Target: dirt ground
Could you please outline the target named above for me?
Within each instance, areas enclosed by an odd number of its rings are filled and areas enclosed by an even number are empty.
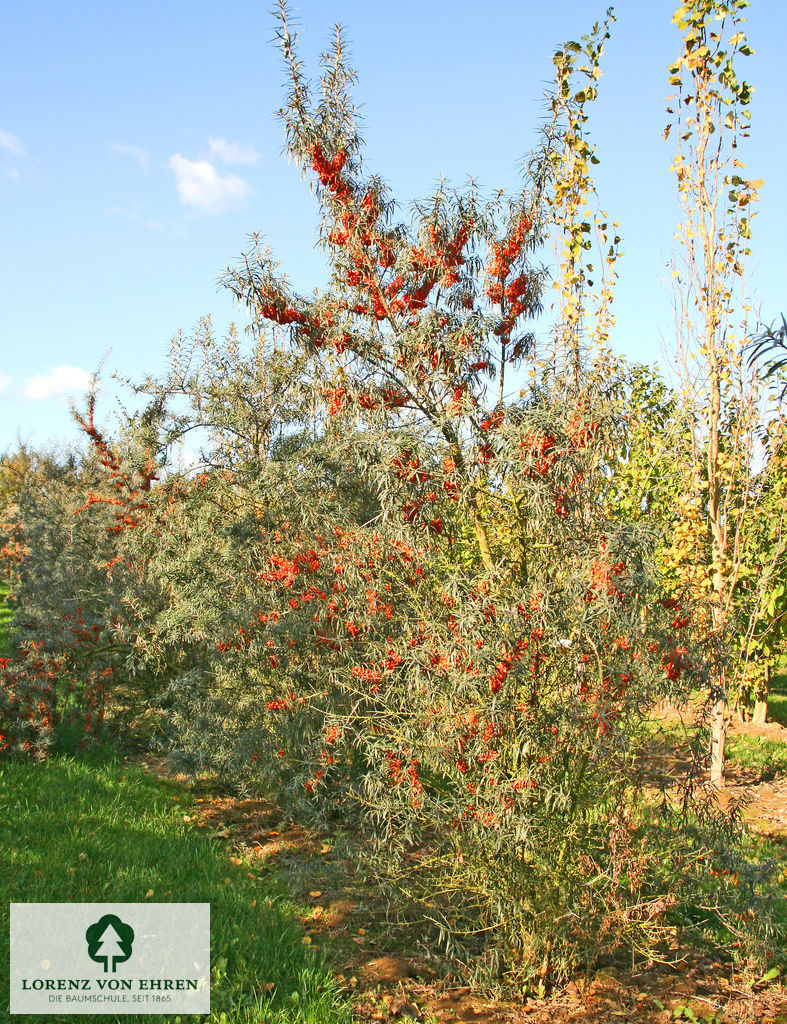
[[[771,778],[761,778],[754,770],[732,767],[728,772],[727,788],[729,795],[741,801],[744,815],[753,830],[770,838],[787,838],[787,776],[782,774]],[[751,737],[762,737],[787,744],[787,729],[777,723],[768,723],[757,725],[732,721],[728,735],[734,737],[743,733]]]

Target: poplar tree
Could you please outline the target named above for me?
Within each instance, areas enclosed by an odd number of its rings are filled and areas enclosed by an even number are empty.
[[[784,549],[783,530],[777,529],[778,542],[758,571],[760,517],[771,505],[769,474],[777,460],[770,460],[759,470],[762,391],[746,360],[752,309],[745,275],[760,180],[747,177],[740,146],[749,135],[751,86],[738,76],[740,59],[751,54],[743,28],[748,0],[688,0],[672,17],[682,35],[681,55],[669,68],[670,84],[676,87],[665,137],[675,130],[677,150],[672,165],[683,219],[678,225],[673,269],[681,406],[689,440],[688,450],[681,459],[682,485],[678,521],[687,581],[706,608],[705,631],[718,652],[708,694],[707,716],[710,729],[710,779],[715,788],[723,787],[729,693],[741,675],[734,659],[747,660],[751,644],[738,642],[740,636],[750,637],[781,564]],[[747,589],[753,601],[740,600]]]

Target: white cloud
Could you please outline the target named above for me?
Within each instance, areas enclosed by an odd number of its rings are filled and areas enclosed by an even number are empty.
[[[154,219],[148,218],[143,215],[143,208],[141,204],[132,204],[132,208],[128,209],[120,206],[113,206],[105,208],[104,213],[110,216],[121,216],[133,222],[139,223],[148,229],[160,232],[165,230],[162,224]]]
[[[10,378],[0,373],[0,395],[4,392],[10,382]]]
[[[109,148],[115,153],[122,156],[129,156],[136,160],[142,169],[146,171],[148,164],[148,155],[146,150],[137,146],[120,143],[110,143]]]
[[[40,400],[69,397],[86,392],[90,387],[92,380],[92,375],[80,368],[67,365],[63,365],[52,369],[49,373],[32,377],[27,382],[23,390],[26,397],[35,400]]]
[[[9,131],[0,130],[0,147],[9,151],[13,157],[21,157],[25,155],[25,149],[18,137]]]
[[[256,164],[259,156],[253,146],[229,142],[225,139],[211,137],[209,141],[210,150],[212,155],[228,165],[249,164]]]
[[[171,157],[169,163],[175,175],[177,190],[181,201],[184,205],[193,206],[210,213],[218,213],[246,197],[253,191],[246,181],[234,175],[221,175],[209,161],[190,161],[178,153]]]

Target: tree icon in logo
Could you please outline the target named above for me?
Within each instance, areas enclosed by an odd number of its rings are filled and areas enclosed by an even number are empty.
[[[94,962],[103,963],[105,972],[116,970],[116,965],[130,959],[134,938],[134,930],[114,914],[106,914],[88,928],[85,935],[88,946],[88,955]]]

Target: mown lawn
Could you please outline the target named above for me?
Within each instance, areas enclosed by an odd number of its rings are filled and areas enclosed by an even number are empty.
[[[264,877],[230,861],[230,850],[193,830],[186,821],[192,797],[181,785],[159,779],[134,766],[109,760],[90,763],[59,755],[42,764],[0,763],[0,934],[8,935],[9,902],[168,902],[211,902],[212,1023],[219,1024],[350,1024],[350,1010],[338,995],[335,982],[315,949],[303,943],[303,935],[273,876]],[[77,1015],[46,1017],[52,1021],[95,1021],[95,1016]],[[0,965],[1,991],[8,993],[8,956]],[[134,1015],[133,1021],[163,1021],[160,1015]],[[205,1021],[204,1015],[178,1018],[183,1021]],[[121,1022],[130,1018],[103,1015],[102,1019]],[[0,1012],[4,1020],[7,1003]]]

